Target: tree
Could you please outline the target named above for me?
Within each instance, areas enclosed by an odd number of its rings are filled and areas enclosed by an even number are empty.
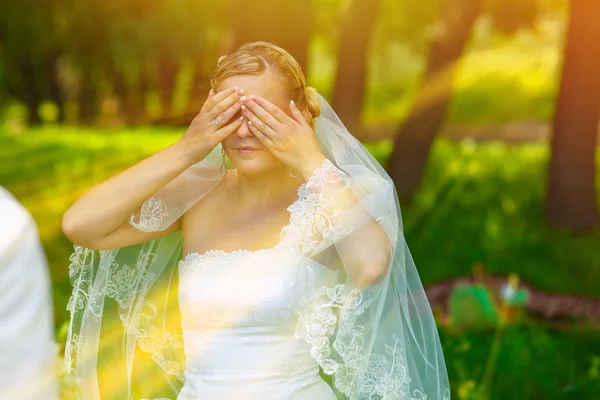
[[[366,70],[368,57],[369,43],[376,23],[381,0],[353,0],[342,23],[337,56],[337,70],[332,102],[332,105],[341,119],[350,131],[358,131],[366,81]]]
[[[546,219],[550,226],[566,228],[573,231],[585,231],[598,226],[598,219],[594,184],[595,178],[595,163],[600,105],[600,56],[597,45],[600,40],[600,3],[572,0],[570,20],[561,83],[553,125],[554,132],[551,142],[552,153],[549,165],[546,211]]]
[[[256,0],[251,2],[244,0],[232,0],[231,27],[233,33],[232,50],[236,49],[244,43],[255,41],[266,41],[284,48],[296,59],[302,69],[306,73],[308,46],[311,38],[312,18],[311,2],[296,0],[281,1],[277,0]]]
[[[482,0],[456,0],[445,2],[439,23],[430,47],[427,64],[422,83],[408,117],[400,127],[395,135],[394,146],[387,169],[395,184],[400,201],[405,202],[411,199],[417,189],[424,171],[430,148],[443,122],[452,91],[452,86],[457,62],[462,54],[476,19],[482,11]]]
[[[24,103],[28,110],[28,123],[35,125],[41,122],[38,111],[41,102],[45,100],[52,100],[59,106],[59,120],[63,120],[63,94],[57,80],[57,68],[59,56],[62,52],[62,46],[54,23],[61,2],[50,3],[37,0],[29,0],[24,4],[16,4],[9,2],[0,2],[0,89],[7,93],[7,99],[18,100]]]

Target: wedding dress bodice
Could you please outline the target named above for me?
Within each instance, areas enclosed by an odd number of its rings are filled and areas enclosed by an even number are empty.
[[[307,249],[314,245],[315,235],[333,235],[349,229],[336,222],[335,215],[330,215],[328,227],[315,228],[315,224],[303,225],[310,213],[325,213],[323,199],[316,193],[310,194],[309,188],[323,183],[323,175],[326,171],[322,169],[321,175],[317,174],[298,188],[298,199],[288,207],[291,222],[282,229],[280,242],[271,248],[251,251],[241,249],[230,252],[211,250],[203,254],[189,253],[179,263],[179,303],[182,320],[183,341],[186,357],[185,384],[177,400],[223,399],[300,400],[323,400],[336,399],[334,392],[319,374],[319,364],[310,352],[314,347],[297,333],[298,311],[302,299],[310,295],[312,288],[335,286],[338,272],[306,257]],[[327,162],[330,172],[334,167]]]
[[[327,400],[336,398],[332,390],[320,377],[317,363],[310,353],[311,347],[304,339],[294,337],[297,319],[298,302],[312,285],[336,281],[336,272],[308,259],[302,261],[302,268],[298,268],[300,255],[296,254],[288,240],[284,239],[274,247],[257,251],[237,250],[229,253],[213,249],[203,254],[191,253],[179,262],[180,280],[179,301],[182,318],[183,337],[186,359],[185,384],[177,400],[222,399],[270,399]]]
[[[335,395],[318,374],[318,366],[310,353],[310,346],[302,339],[294,338],[297,302],[305,288],[302,283],[335,278],[332,270],[305,269],[301,271],[293,268],[295,256],[282,245],[271,249],[255,251],[235,251],[231,253],[212,251],[202,255],[192,253],[180,262],[180,304],[186,361],[186,384],[180,395],[180,399],[219,399],[223,398],[260,399],[335,399]]]

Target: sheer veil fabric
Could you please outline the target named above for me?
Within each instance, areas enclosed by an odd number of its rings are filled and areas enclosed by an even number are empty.
[[[330,379],[332,388],[344,398],[359,400],[373,399],[442,400],[450,399],[448,378],[435,320],[404,237],[400,208],[393,183],[385,171],[360,142],[351,135],[324,98],[318,95],[322,113],[314,120],[317,139],[327,160],[298,191],[298,201],[290,206],[290,225],[284,228],[282,236],[296,255],[295,268],[312,268],[323,251],[331,246],[336,246],[349,235],[359,232],[362,225],[374,220],[383,228],[389,241],[391,255],[386,275],[374,284],[364,285],[355,282],[347,272],[350,261],[340,257],[341,265],[336,267],[336,282],[308,278],[300,283],[309,289],[298,301],[294,336],[305,340],[310,346],[311,355]],[[115,398],[155,397],[150,388],[159,380],[168,384],[169,398],[175,398],[184,378],[185,361],[177,300],[177,267],[183,257],[181,231],[158,239],[120,249],[93,250],[75,244],[69,269],[73,290],[67,309],[71,312],[65,355],[66,368],[77,379],[79,398],[88,400],[101,399],[100,377],[122,371],[123,384],[109,389]],[[168,227],[221,182],[221,148],[220,144],[205,159],[189,168],[147,200],[129,219],[130,224],[144,231],[160,231]],[[350,191],[357,202],[350,207],[341,208],[331,201],[339,190]]]

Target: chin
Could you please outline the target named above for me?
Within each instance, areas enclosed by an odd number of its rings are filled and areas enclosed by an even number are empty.
[[[266,157],[262,153],[266,150],[258,150],[253,153],[240,155],[234,154],[229,155],[229,158],[233,165],[241,172],[247,175],[255,175],[264,173],[278,165],[280,162],[270,155]],[[232,151],[236,153],[236,150]]]

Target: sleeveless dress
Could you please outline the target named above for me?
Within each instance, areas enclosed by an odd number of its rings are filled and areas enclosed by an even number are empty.
[[[327,267],[303,255],[302,247],[307,248],[317,233],[320,237],[324,232],[315,232],[313,223],[308,230],[303,224],[309,214],[328,212],[319,201],[306,201],[310,197],[306,182],[298,188],[298,199],[288,208],[291,223],[282,229],[280,242],[272,248],[256,250],[235,250],[231,252],[210,250],[202,254],[188,253],[179,263],[179,304],[182,320],[183,344],[186,357],[185,383],[176,400],[254,399],[267,400],[335,400],[336,396],[331,388],[320,376],[318,363],[310,352],[315,348],[297,333],[298,311],[301,300],[310,294],[311,288],[335,286],[339,271]],[[315,175],[310,182],[311,187],[323,182]],[[328,228],[345,228],[335,224]]]
[[[232,399],[295,399],[300,400],[337,399],[332,390],[319,374],[318,364],[310,353],[311,347],[304,339],[294,337],[297,316],[295,310],[304,289],[302,283],[318,279],[335,279],[333,270],[325,271],[324,267],[308,268],[301,273],[294,269],[293,254],[287,253],[283,245],[276,248],[256,251],[241,250],[230,253],[211,251],[201,255],[192,252],[180,262],[180,284],[179,299],[182,318],[183,340],[186,357],[185,384],[177,400]]]

